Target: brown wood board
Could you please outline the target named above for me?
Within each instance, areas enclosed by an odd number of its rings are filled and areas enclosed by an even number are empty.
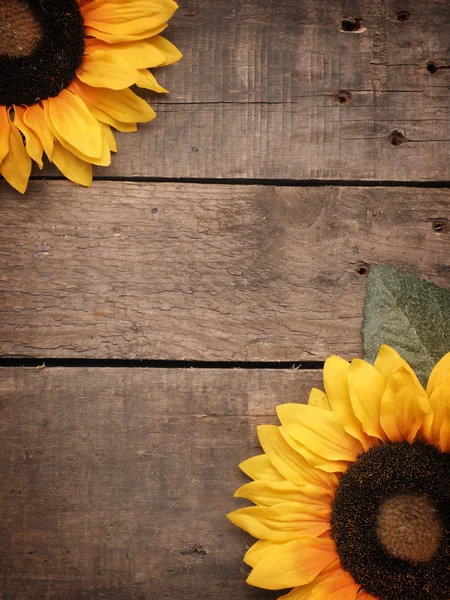
[[[260,452],[255,429],[259,423],[276,423],[275,405],[306,400],[311,386],[321,387],[321,370],[244,369],[88,368],[84,359],[130,360],[199,361],[321,361],[334,352],[347,358],[362,355],[361,329],[367,270],[375,263],[390,264],[449,287],[449,189],[401,187],[305,186],[314,179],[342,182],[449,182],[450,9],[446,1],[390,0],[180,0],[181,7],[165,33],[186,55],[179,64],[154,72],[171,95],[142,94],[157,110],[158,118],[134,134],[117,135],[119,150],[110,168],[95,171],[103,180],[87,191],[64,181],[34,181],[24,198],[0,183],[0,357],[9,365],[8,358],[75,359],[79,368],[0,368],[0,598],[6,600],[220,600],[274,600],[281,594],[248,587],[242,556],[253,540],[228,522],[225,514],[244,503],[232,498],[234,490],[246,480],[237,463]],[[217,185],[125,182],[133,178],[208,179]],[[301,181],[303,186],[231,185],[218,183],[225,178],[264,184],[272,180]],[[342,18],[359,17],[364,32],[341,32]],[[47,165],[41,175],[58,174]]]
[[[321,371],[114,369],[0,369],[0,494],[1,596],[23,600],[99,600],[208,599],[259,600],[277,598],[277,594],[251,588],[244,583],[248,569],[241,560],[252,539],[227,521],[226,514],[244,503],[233,499],[234,491],[248,479],[238,470],[238,463],[261,452],[255,435],[258,423],[276,422],[275,405],[285,402],[306,402],[310,388],[321,384]]]
[[[226,178],[431,181],[450,180],[449,154],[450,132],[448,119],[450,72],[449,66],[450,12],[447,2],[408,0],[399,3],[393,0],[253,0],[185,0],[166,33],[184,53],[184,58],[179,64],[155,71],[161,82],[171,92],[169,96],[145,95],[157,109],[158,120],[141,127],[137,135],[119,135],[119,152],[109,169],[98,169],[98,175],[104,177]],[[362,33],[341,32],[342,17],[361,17]],[[341,103],[337,91],[348,91],[352,101]],[[398,11],[411,13],[406,21],[398,21]],[[438,68],[432,73],[426,69],[431,62]],[[394,137],[398,145],[392,143],[392,134],[397,131],[402,135]]]
[[[21,197],[3,184],[0,212],[0,352],[3,357],[74,358],[105,358],[226,361],[323,360],[333,352],[350,358],[361,354],[361,330],[366,279],[362,274],[371,263],[382,263],[406,269],[448,287],[450,256],[447,221],[450,191],[442,189],[334,187],[290,187],[99,182],[89,191],[65,182],[34,182],[28,196]],[[442,233],[433,230],[433,219],[445,219]]]

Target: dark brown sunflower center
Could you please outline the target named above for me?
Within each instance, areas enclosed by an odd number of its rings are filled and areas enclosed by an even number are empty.
[[[429,499],[424,496],[416,496],[408,494],[387,498],[380,507],[377,520],[377,532],[379,540],[385,548],[392,556],[417,563],[431,560],[437,553],[443,534],[442,521],[436,508]]]
[[[13,58],[28,56],[36,49],[43,37],[43,30],[30,8],[24,0],[0,0],[0,53]]]
[[[379,600],[437,600],[450,597],[450,453],[442,453],[434,446],[417,442],[411,443],[399,442],[378,445],[361,455],[341,477],[332,506],[332,534],[342,566],[365,591]]]
[[[78,0],[0,0],[0,105],[10,106],[15,104],[31,105],[46,99],[55,97],[75,79],[77,70],[82,63],[84,52],[84,25],[81,6]]]

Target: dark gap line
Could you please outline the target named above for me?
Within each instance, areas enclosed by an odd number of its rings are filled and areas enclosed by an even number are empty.
[[[150,183],[182,183],[203,184],[226,185],[252,185],[267,186],[290,187],[325,187],[329,186],[338,187],[396,187],[419,188],[450,188],[450,181],[427,181],[422,182],[418,181],[362,180],[336,180],[332,179],[322,180],[313,179],[301,180],[275,179],[240,178],[200,178],[146,177],[142,176],[136,177],[118,177],[112,176],[106,177],[98,176],[94,178],[94,182]],[[34,181],[67,181],[64,177],[55,175],[53,176],[32,176],[30,179]]]
[[[262,369],[290,370],[323,369],[324,361],[204,361],[196,360],[192,361],[172,360],[107,359],[63,358],[0,358],[0,367],[13,368],[22,367],[41,368],[39,367],[52,368],[58,367],[73,368],[93,367],[100,368],[136,368],[159,369],[249,369],[251,370]]]

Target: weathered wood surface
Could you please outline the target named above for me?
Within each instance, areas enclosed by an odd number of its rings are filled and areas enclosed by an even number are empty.
[[[86,369],[0,369],[0,494],[1,598],[23,600],[153,600],[158,599],[211,600],[268,600],[278,595],[251,588],[244,583],[247,570],[241,558],[252,539],[229,523],[224,515],[241,504],[232,498],[234,490],[247,480],[236,465],[243,460],[261,452],[256,439],[256,425],[275,421],[275,404],[306,400],[310,388],[321,383],[321,371]]]
[[[159,114],[157,121],[141,128],[139,135],[119,135],[119,151],[111,168],[97,170],[102,177],[131,177],[248,178],[433,181],[450,180],[449,69],[426,70],[431,61],[438,67],[449,65],[450,13],[447,2],[415,0],[252,0],[185,0],[166,33],[185,54],[184,60],[157,73],[161,81],[171,92],[167,98],[148,95]],[[342,17],[361,16],[364,33],[344,33],[340,31]],[[390,135],[398,129],[408,140],[399,145],[392,145]],[[340,90],[350,91],[352,102],[340,104],[335,95]],[[397,21],[398,10],[412,13],[407,21]]]
[[[406,269],[448,287],[450,252],[447,221],[443,221],[443,233],[434,232],[432,219],[449,218],[450,191],[442,189],[325,187],[321,188],[174,184],[97,183],[90,192],[64,182],[37,182],[31,185],[31,194],[23,198],[2,185],[0,213],[0,355],[7,356],[200,360],[321,360],[333,352],[349,357],[361,354],[361,333],[365,280],[358,272],[361,266],[382,263]]]

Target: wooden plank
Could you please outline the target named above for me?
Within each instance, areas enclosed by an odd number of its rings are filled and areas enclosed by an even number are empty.
[[[32,600],[36,598],[74,600],[125,600],[167,598],[222,600],[225,596],[237,600],[269,600],[280,595],[251,588],[244,583],[247,570],[241,559],[252,539],[229,523],[224,515],[242,504],[232,498],[235,489],[247,480],[237,467],[239,462],[260,452],[255,431],[258,423],[275,422],[274,411],[276,403],[306,401],[311,386],[320,385],[321,371],[86,369],[0,369],[0,493],[2,597]]]
[[[450,181],[450,130],[448,118],[449,99],[448,88],[436,97],[407,93],[378,94],[370,91],[356,94],[352,105],[347,108],[336,106],[333,93],[305,98],[293,104],[239,104],[162,105],[158,109],[159,119],[148,126],[144,126],[136,138],[122,133],[118,137],[119,150],[109,170],[97,168],[96,177],[129,177],[258,179],[378,181]],[[409,140],[394,146],[391,141],[397,131]]]
[[[119,135],[119,152],[110,168],[97,171],[103,177],[161,177],[310,179],[431,181],[450,180],[449,69],[426,70],[428,64],[449,65],[450,20],[447,2],[406,0],[399,4],[396,0],[286,0],[280,2],[229,0],[185,0],[166,33],[185,53],[184,61],[156,73],[171,93],[167,98],[148,95],[160,115],[156,121],[140,129],[140,135]],[[344,16],[360,16],[366,30],[362,33],[344,33],[339,30]],[[399,145],[392,145],[391,135],[396,129],[403,133],[407,141]],[[340,104],[335,93],[340,90],[350,91],[352,102]],[[411,13],[407,21],[399,22],[396,15],[399,10]]]
[[[435,233],[431,219],[448,218],[450,190],[441,189],[329,187],[325,188],[174,184],[98,183],[89,191],[64,182],[34,182],[28,196],[21,197],[3,184],[0,212],[0,277],[2,294],[0,304],[0,355],[5,356],[164,359],[183,360],[322,360],[332,352],[348,357],[361,354],[361,329],[366,280],[358,271],[375,262],[404,268],[443,285],[449,285],[450,249],[446,232]]]

